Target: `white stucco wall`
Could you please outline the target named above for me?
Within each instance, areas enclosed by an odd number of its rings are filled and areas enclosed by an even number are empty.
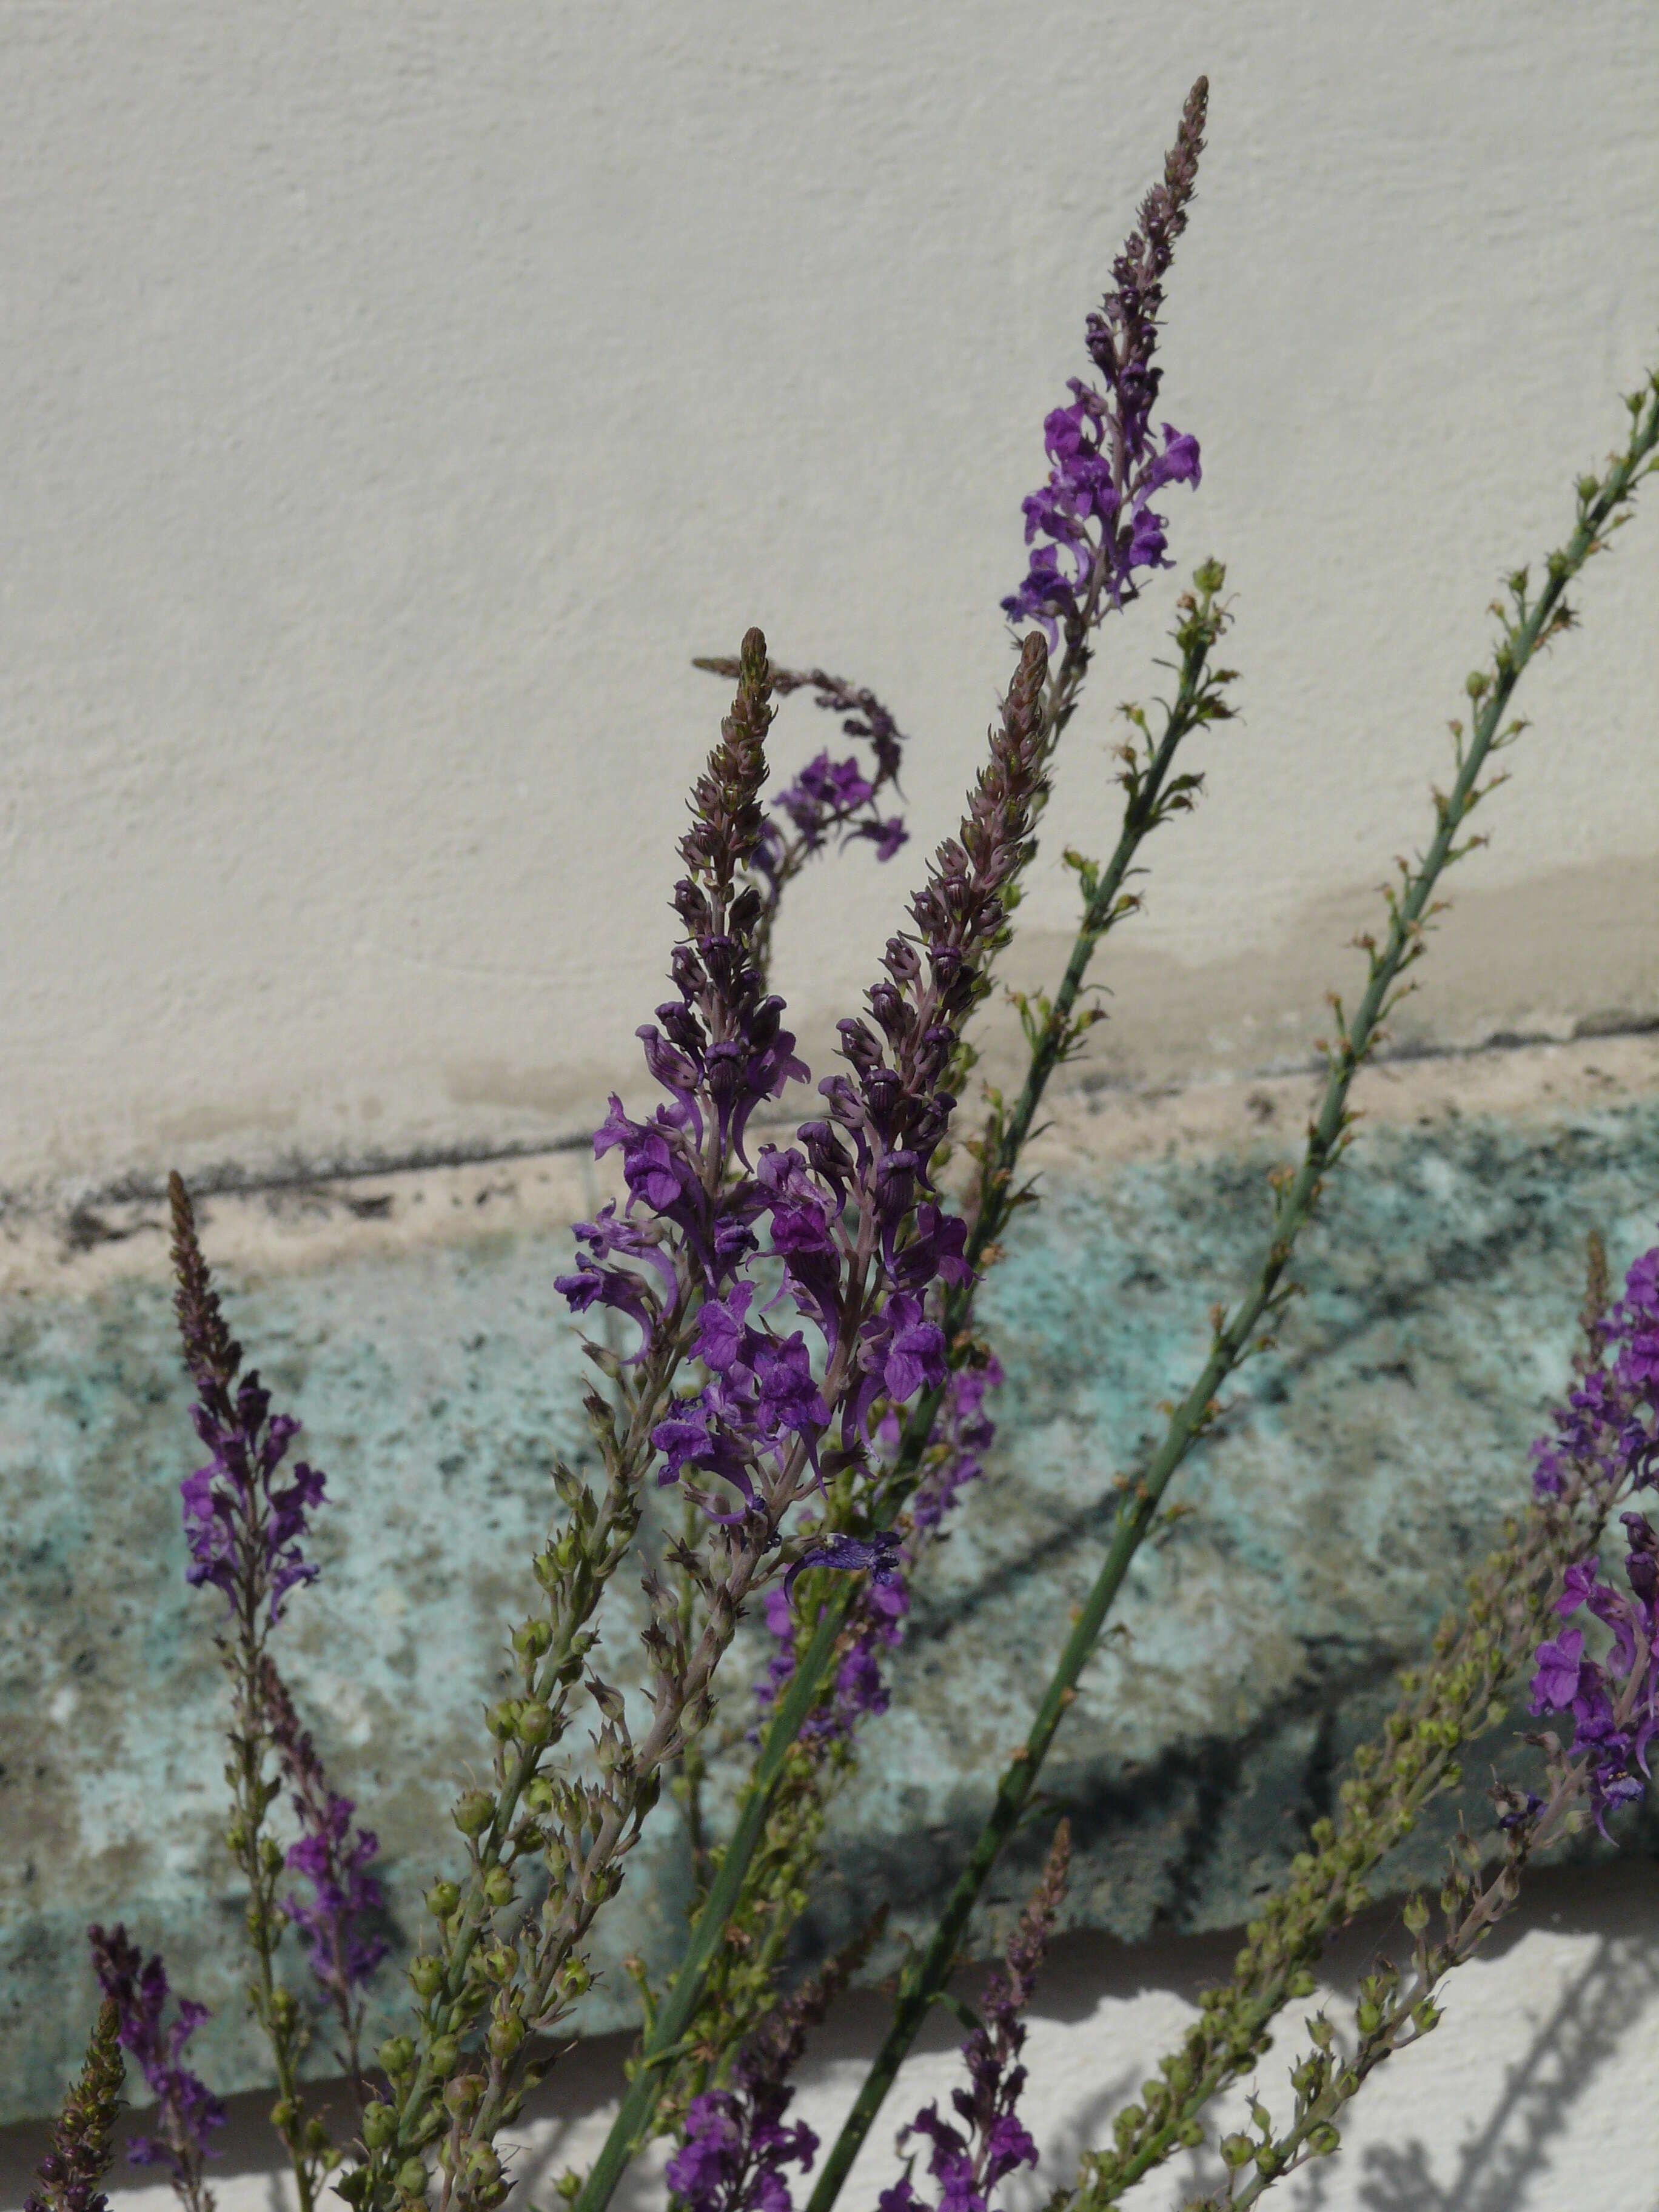
[[[1413,840],[1495,575],[1562,534],[1571,476],[1613,442],[1615,401],[1659,342],[1659,13],[1626,1],[1305,8],[1286,0],[1160,6],[641,6],[14,4],[0,12],[0,176],[8,233],[0,365],[3,1184],[545,1134],[574,1127],[633,1060],[632,1030],[658,994],[668,932],[662,898],[685,784],[723,701],[686,663],[761,621],[781,660],[821,659],[879,688],[916,739],[907,777],[915,829],[929,840],[951,820],[1008,656],[996,602],[1021,573],[1018,500],[1041,474],[1040,421],[1083,364],[1080,325],[1200,68],[1214,88],[1200,203],[1170,282],[1166,411],[1203,440],[1205,485],[1170,501],[1182,568],[1213,550],[1230,562],[1249,720],[1213,741],[1210,805],[1163,844],[1148,911],[1119,957],[1108,1061],[1129,1074],[1255,1066],[1304,1048],[1342,945],[1393,854]],[[1650,514],[1586,585],[1587,628],[1529,689],[1530,737],[1410,1020],[1443,1039],[1657,1010],[1659,516]],[[904,890],[860,853],[818,881],[787,935],[782,978],[812,1036],[855,994]],[[1101,843],[1110,705],[1152,683],[1174,580],[1114,635],[1069,750],[1052,836]],[[1036,964],[1070,909],[1056,869],[1030,908]],[[799,758],[821,725],[803,702],[780,729],[781,754]]]

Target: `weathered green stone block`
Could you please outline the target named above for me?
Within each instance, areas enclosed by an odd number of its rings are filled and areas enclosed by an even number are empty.
[[[1181,1480],[1190,1515],[1136,1564],[1120,1620],[1061,1735],[1045,1804],[1071,1808],[1080,1848],[1073,1913],[1124,1937],[1243,1920],[1330,1801],[1340,1765],[1527,1483],[1527,1443],[1568,1368],[1587,1229],[1600,1228],[1620,1266],[1651,1239],[1659,1202],[1659,1105],[1641,1103],[1523,1121],[1453,1116],[1372,1131],[1344,1168],[1300,1268],[1308,1291]],[[216,2014],[196,2046],[217,2087],[258,2083],[265,2062],[239,1996],[236,1898],[224,1849],[216,1596],[185,1589],[175,1485],[194,1463],[165,1286],[156,1274],[78,1296],[15,1294],[0,1311],[0,1467],[7,1534],[0,1597],[4,1903],[0,2062],[8,2116],[47,2107],[82,2048],[90,2001],[83,1925],[120,1917]],[[330,1481],[315,1547],[324,1578],[294,1599],[281,1644],[296,1693],[337,1781],[381,1837],[397,1950],[417,1933],[420,1890],[453,1855],[448,1802],[482,1755],[479,1717],[551,1510],[550,1455],[585,1453],[575,1339],[551,1285],[569,1249],[564,1237],[528,1231],[270,1277],[244,1293],[227,1270],[234,1324]],[[1265,1170],[1285,1148],[1273,1130],[1202,1156],[1054,1170],[987,1288],[982,1317],[1007,1369],[994,1471],[934,1560],[893,1671],[892,1711],[868,1732],[864,1771],[834,1808],[830,1871],[802,1936],[808,1948],[842,1935],[878,1889],[916,1929],[947,1885],[1099,1555],[1111,1477],[1128,1467],[1204,1352],[1208,1304],[1241,1281],[1263,1234]],[[631,2017],[621,1956],[672,1957],[686,1891],[677,1817],[664,1807],[605,1928],[590,2028]],[[625,1589],[611,1625],[619,1653],[635,1652],[638,1609]],[[1429,1867],[1437,1845],[1428,1823],[1395,1877]],[[379,2016],[389,2024],[401,2002],[396,1965],[385,1969]],[[1019,1863],[1005,1869],[994,1913],[1019,1892]]]

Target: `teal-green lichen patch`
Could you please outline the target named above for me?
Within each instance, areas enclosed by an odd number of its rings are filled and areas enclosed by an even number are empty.
[[[1048,1799],[1070,1805],[1079,1845],[1074,1916],[1127,1936],[1243,1920],[1328,1802],[1339,1764],[1526,1482],[1526,1445],[1568,1365],[1586,1230],[1600,1228],[1620,1264],[1650,1239],[1659,1211],[1659,1107],[1645,1103],[1540,1125],[1469,1120],[1373,1132],[1346,1165],[1305,1255],[1306,1298],[1233,1392],[1233,1413],[1180,1478],[1190,1515],[1136,1565],[1121,1619],[1059,1741]],[[46,2108],[82,2046],[91,1998],[82,1930],[118,1917],[216,2011],[198,2045],[216,2087],[263,2081],[263,2057],[238,1995],[235,1898],[223,1845],[215,1597],[185,1589],[175,1485],[194,1463],[165,1290],[128,1281],[86,1297],[14,1297],[0,1310],[0,1473],[8,1537],[0,1572],[1,2071],[8,2117]],[[316,1544],[323,1582],[295,1597],[283,1644],[295,1690],[337,1779],[383,1840],[394,1944],[405,1949],[418,1927],[418,1893],[449,1856],[448,1802],[478,1754],[502,1636],[550,1512],[550,1456],[583,1452],[577,1346],[551,1282],[567,1256],[563,1239],[531,1233],[279,1278],[233,1301],[234,1322],[331,1484]],[[1007,1370],[994,1470],[939,1557],[896,1666],[892,1711],[869,1732],[865,1773],[835,1809],[832,1872],[803,1940],[830,1941],[878,1878],[911,1929],[939,1899],[1091,1574],[1105,1522],[1104,1494],[1202,1355],[1209,1303],[1241,1279],[1262,1231],[1268,1146],[1054,1180],[988,1285],[982,1315]],[[685,1892],[680,1841],[670,1813],[630,1868],[586,2024],[612,2027],[631,2016],[621,1955],[670,1956]]]

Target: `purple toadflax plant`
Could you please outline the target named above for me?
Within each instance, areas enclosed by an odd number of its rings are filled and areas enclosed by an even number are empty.
[[[120,1925],[107,1932],[95,1924],[88,1933],[99,1984],[106,2001],[115,2007],[118,2045],[132,2057],[155,2099],[155,2131],[129,2139],[126,2155],[133,2164],[163,2166],[188,2212],[211,2212],[214,2200],[203,2179],[210,2133],[225,2124],[223,2105],[183,2062],[183,2053],[197,2027],[210,2016],[206,2007],[181,1997],[171,2025],[162,2025],[170,1989],[161,1956],[144,1959]]]
[[[190,1196],[176,1174],[169,1182],[176,1310],[185,1366],[198,1393],[191,1417],[212,1459],[180,1485],[189,1554],[188,1582],[221,1590],[228,1607],[228,1630],[216,1639],[234,1690],[228,1744],[234,1807],[225,1836],[249,1888],[246,1922],[255,1967],[251,2001],[271,2049],[281,2094],[273,2117],[291,2160],[303,2212],[338,2156],[321,2116],[306,2111],[298,2069],[311,2032],[298,2001],[279,1978],[275,1960],[286,1922],[295,1921],[307,1941],[310,1965],[343,2031],[343,2062],[361,2103],[362,1990],[386,1948],[368,1925],[383,1902],[380,1884],[368,1870],[378,1848],[372,1832],[351,1830],[352,1803],[333,1793],[266,1644],[292,1591],[313,1581],[319,1571],[301,1545],[325,1491],[324,1475],[303,1462],[285,1480],[280,1474],[300,1423],[272,1411],[257,1372],[242,1372],[242,1347],[232,1338],[201,1247]],[[269,1814],[286,1779],[301,1834],[284,1852],[269,1832]],[[311,1898],[276,1894],[284,1870],[309,1883]]]
[[[289,2148],[303,2212],[343,2161],[339,2193],[363,2212],[491,2212],[513,2186],[502,2135],[592,1978],[592,1928],[619,1886],[665,1782],[689,1772],[730,1669],[744,1610],[763,1603],[775,1644],[762,1686],[763,1728],[729,1835],[705,1856],[685,1957],[647,2031],[611,2139],[586,2180],[569,2184],[579,2212],[599,2212],[660,2107],[678,2118],[669,2185],[688,2212],[786,2212],[817,2147],[789,2118],[789,2075],[828,1984],[778,1999],[831,1782],[850,1771],[858,1731],[884,1709],[884,1662],[960,1494],[979,1474],[997,1368],[970,1322],[1049,1075],[1087,1031],[1090,958],[1138,899],[1127,887],[1146,836],[1196,797],[1174,764],[1183,739],[1231,711],[1212,654],[1229,621],[1219,563],[1205,563],[1177,614],[1178,686],[1158,733],[1138,709],[1127,747],[1122,835],[1104,864],[1073,854],[1083,919],[1059,990],[1022,1001],[1027,1079],[1013,1109],[993,1097],[966,1206],[954,1207],[944,1171],[970,1062],[969,1026],[1006,939],[1048,792],[1051,756],[1075,707],[1096,629],[1167,562],[1168,488],[1199,481],[1196,441],[1158,419],[1158,322],[1170,252],[1187,221],[1207,110],[1200,81],[1086,340],[1097,378],[1046,425],[1049,479],[1026,503],[1025,580],[1004,610],[1029,628],[958,836],[945,841],[889,943],[863,1012],[839,1027],[842,1064],[792,1142],[762,1141],[763,1119],[806,1078],[768,956],[785,888],[815,855],[849,842],[890,859],[904,842],[884,794],[896,784],[902,740],[873,696],[821,671],[774,671],[752,629],[729,664],[737,690],[691,799],[669,996],[638,1034],[660,1097],[641,1118],[614,1097],[595,1141],[627,1194],[580,1227],[578,1262],[558,1285],[576,1314],[619,1321],[634,1335],[586,1349],[609,1391],[586,1401],[604,1486],[554,1470],[565,1513],[532,1564],[539,1595],[486,1715],[492,1763],[453,1808],[465,1859],[428,1888],[410,2032],[385,2044],[372,2075],[357,2054],[362,1990],[381,1950],[374,1840],[329,1784],[268,1649],[293,1593],[316,1576],[304,1540],[323,1480],[288,1462],[295,1426],[242,1370],[175,1180],[179,1316],[209,1462],[184,1485],[190,1580],[222,1593],[229,1625],[221,1640],[234,1692],[229,1834],[248,1886],[255,2000],[283,2090],[276,2124]],[[1068,2196],[1105,2206],[1181,2144],[1203,2139],[1200,2114],[1264,2042],[1327,1933],[1365,1902],[1364,1881],[1439,1790],[1495,1700],[1529,1669],[1540,1713],[1571,1713],[1571,1745],[1545,1738],[1550,1796],[1504,1802],[1503,1864],[1494,1887],[1467,1850],[1449,1889],[1444,1943],[1419,1949],[1409,2011],[1396,1978],[1378,1978],[1357,2021],[1358,2057],[1334,2069],[1328,2039],[1298,2080],[1291,2134],[1223,2144],[1230,2202],[1329,2146],[1340,2103],[1400,2034],[1428,2032],[1435,1991],[1517,1888],[1539,1844],[1585,1814],[1609,1820],[1640,1788],[1655,1715],[1656,1542],[1632,1513],[1622,1584],[1589,1564],[1607,1513],[1654,1453],[1654,1267],[1632,1274],[1554,1437],[1539,1455],[1534,1503],[1249,1934],[1237,1975]],[[1350,1085],[1422,953],[1443,872],[1468,850],[1492,754],[1515,739],[1510,698],[1533,656],[1572,620],[1565,594],[1624,517],[1659,446],[1659,381],[1632,403],[1622,453],[1580,486],[1574,532],[1534,586],[1511,578],[1431,837],[1391,893],[1357,1008],[1336,1003],[1325,1084],[1300,1164],[1275,1177],[1271,1222],[1256,1273],[1231,1306],[1217,1306],[1208,1357],[1135,1470],[1102,1492],[1110,1537],[1023,1745],[995,1795],[943,1916],[899,1976],[892,2024],[845,2125],[817,2169],[810,2212],[828,2212],[919,2025],[958,1965],[978,1898],[1023,1821],[1040,1771],[1138,1550],[1229,1377],[1267,1340],[1292,1292],[1291,1250],[1351,1138]],[[953,2120],[932,2107],[905,2132],[922,2137],[941,2212],[988,2212],[996,2191],[1036,2158],[1019,2113],[1021,2014],[1060,1895],[1063,1838],[966,2050]],[[202,2086],[178,2064],[193,2008],[162,2027],[160,1964],[106,1942],[119,2034],[173,2086],[162,2142],[181,2194],[200,2203]],[[345,2036],[360,2139],[346,2150],[306,2111],[297,2077],[307,2028],[274,1966],[283,1932],[295,1925]],[[678,1489],[684,1534],[645,1575],[647,1676],[625,1697],[599,1671],[608,1586],[634,1553],[647,1492]],[[781,692],[808,687],[869,758],[822,750],[767,808],[766,741]],[[94,2211],[102,2121],[67,2110],[59,2179]],[[300,1829],[286,1849],[268,1832],[285,1786]],[[560,1749],[579,1714],[592,1722],[587,1751]],[[887,2209],[924,2199],[908,2172]]]
[[[1134,593],[1136,574],[1166,566],[1167,523],[1150,504],[1167,486],[1201,480],[1198,441],[1164,422],[1160,441],[1152,423],[1163,375],[1154,359],[1165,276],[1194,190],[1208,96],[1207,79],[1200,78],[1188,99],[1161,182],[1146,196],[1139,222],[1113,267],[1113,288],[1088,319],[1085,345],[1104,389],[1071,379],[1072,403],[1048,414],[1043,428],[1051,465],[1048,483],[1024,501],[1026,543],[1036,545],[1024,582],[1001,604],[1012,622],[1038,622],[1054,650],[1062,627],[1069,647],[1079,645],[1104,605],[1120,606]]]
[[[1060,1821],[1039,1886],[1018,1923],[1002,1965],[993,1976],[981,2001],[981,2018],[962,2048],[969,2086],[951,2093],[959,2127],[940,2117],[935,2102],[922,2109],[899,2136],[922,2136],[929,2141],[928,2175],[939,2185],[936,2212],[988,2212],[999,2185],[1020,2167],[1037,2164],[1037,2147],[1017,2112],[1028,2073],[1020,2060],[1026,2033],[1024,2020],[1064,1895],[1071,1849],[1070,1823]],[[923,2204],[908,2172],[879,2198],[879,2212],[922,2212]]]

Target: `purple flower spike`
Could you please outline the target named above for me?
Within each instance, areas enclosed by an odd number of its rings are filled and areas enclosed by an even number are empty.
[[[940,2117],[936,2102],[924,2108],[901,2136],[921,2135],[931,2143],[928,2173],[939,2186],[937,2212],[988,2212],[999,2184],[1022,2166],[1036,2166],[1037,2148],[1016,2110],[1028,2075],[1019,2058],[1026,2038],[1024,2019],[1064,1894],[1071,1848],[1069,1824],[1062,1820],[1037,1889],[1021,1917],[1001,1966],[992,1978],[982,2002],[981,2020],[962,2048],[969,2084],[951,2093],[959,2127]],[[908,2174],[879,2197],[880,2212],[927,2212]]]
[[[864,1960],[882,1923],[880,1917],[793,1996],[773,2007],[738,2055],[732,2070],[731,2088],[707,2091],[693,2099],[686,2111],[682,2148],[665,2169],[673,2203],[689,2212],[792,2212],[793,2200],[786,2167],[810,2168],[817,2149],[817,2138],[810,2126],[785,2120],[793,2094],[788,2081],[804,2051],[807,2035]]]
[[[277,1477],[301,1425],[290,1416],[270,1413],[270,1397],[254,1371],[240,1374],[241,1348],[230,1337],[199,1245],[191,1204],[179,1176],[169,1178],[173,1261],[179,1287],[174,1297],[185,1363],[199,1394],[191,1418],[210,1461],[179,1484],[189,1559],[185,1579],[193,1588],[210,1583],[222,1590],[233,1613],[268,1608],[269,1621],[279,1620],[287,1592],[315,1578],[319,1569],[305,1558],[300,1541],[325,1493],[325,1476],[301,1461],[285,1481]]]
[[[767,772],[763,742],[773,715],[773,678],[761,632],[750,631],[737,664],[738,693],[691,796],[692,822],[678,848],[686,869],[672,899],[684,933],[671,957],[671,976],[676,993],[639,1031],[648,1073],[669,1097],[644,1121],[630,1117],[617,1097],[593,1139],[596,1158],[618,1152],[629,1197],[623,1217],[608,1206],[594,1222],[579,1224],[580,1267],[555,1285],[576,1313],[606,1305],[635,1321],[641,1334],[635,1363],[654,1352],[665,1322],[702,1297],[719,1299],[757,1246],[753,1226],[765,1203],[752,1175],[730,1175],[732,1161],[746,1164],[747,1126],[756,1109],[809,1075],[782,1021],[784,1001],[767,992],[760,942],[767,905],[752,880],[767,828],[758,796]]]
[[[1022,586],[1001,604],[1012,622],[1040,624],[1054,650],[1061,625],[1076,646],[1105,609],[1135,596],[1137,573],[1166,566],[1167,523],[1150,503],[1165,486],[1200,481],[1197,440],[1164,422],[1160,445],[1152,426],[1163,372],[1154,362],[1164,278],[1194,190],[1207,100],[1207,80],[1199,79],[1188,98],[1162,180],[1143,201],[1136,228],[1113,266],[1114,288],[1087,322],[1087,347],[1105,390],[1071,380],[1072,404],[1052,410],[1043,426],[1050,467],[1047,483],[1024,501],[1026,544],[1035,547]]]
[[[1559,1497],[1573,1469],[1612,1492],[1628,1481],[1639,1488],[1652,1485],[1659,1437],[1659,1249],[1639,1257],[1630,1268],[1622,1295],[1592,1326],[1598,1356],[1588,1364],[1556,1419],[1553,1433],[1533,1445],[1534,1488],[1540,1496]]]
[[[286,1867],[309,1882],[310,1899],[292,1893],[283,1899],[283,1910],[307,1942],[311,1969],[335,2004],[349,2034],[356,1996],[385,1956],[388,1944],[368,1926],[384,1908],[384,1888],[369,1869],[378,1852],[378,1839],[372,1831],[351,1828],[355,1803],[331,1790],[309,1734],[301,1729],[287,1688],[268,1656],[260,1669],[260,1686],[270,1738],[289,1788],[302,1835],[286,1852]]]
[[[1611,1645],[1600,1661],[1588,1654],[1583,1629],[1571,1626],[1537,1647],[1531,1688],[1533,1714],[1571,1714],[1574,1727],[1567,1757],[1582,1760],[1591,1811],[1604,1833],[1607,1813],[1644,1795],[1649,1771],[1650,1747],[1659,1726],[1659,1537],[1644,1514],[1628,1510],[1620,1516],[1628,1539],[1622,1586],[1603,1575],[1595,1557],[1568,1567],[1555,1610],[1564,1620],[1586,1611],[1612,1632]],[[1633,1262],[1620,1297],[1602,1313],[1586,1316],[1590,1350],[1580,1361],[1579,1380],[1555,1419],[1553,1433],[1534,1445],[1534,1487],[1541,1498],[1572,1498],[1589,1492],[1611,1501],[1626,1488],[1652,1487],[1659,1431],[1659,1247]]]
[[[197,2027],[210,2016],[205,2006],[181,1998],[171,2027],[162,2026],[170,1986],[159,1954],[145,1961],[120,1925],[107,1932],[95,1924],[88,1930],[94,1968],[104,1996],[117,2006],[119,2044],[137,2062],[156,2100],[156,2132],[131,2139],[127,2155],[134,2165],[164,2165],[185,2205],[197,2209],[210,2203],[202,2184],[202,2163],[210,2155],[208,2136],[226,2121],[223,2105],[182,2062],[183,2052]]]

